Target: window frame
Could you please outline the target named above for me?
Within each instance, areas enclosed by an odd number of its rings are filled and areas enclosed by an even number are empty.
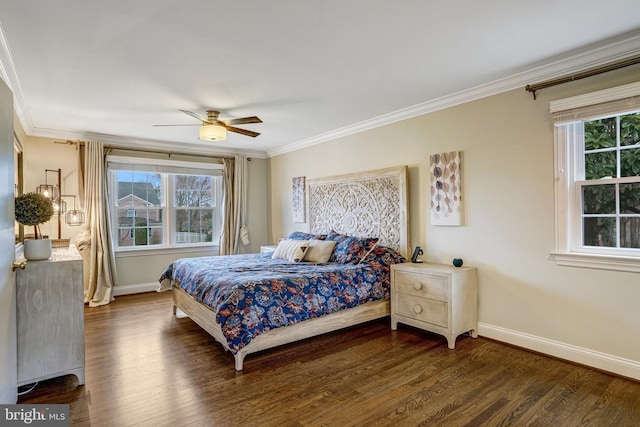
[[[219,243],[215,237],[212,242],[192,243],[177,243],[176,232],[175,180],[169,175],[197,175],[223,177],[224,164],[220,163],[208,163],[177,160],[169,160],[117,155],[108,155],[107,160],[108,198],[111,226],[109,231],[114,243],[114,250],[119,256],[134,255],[138,253],[162,253],[170,251],[218,250]],[[136,171],[136,167],[141,168],[137,171],[144,173],[149,173],[151,169],[157,167],[156,171],[151,170],[151,173],[160,173],[162,193],[160,207],[163,211],[163,243],[158,245],[118,246],[118,210],[117,171],[122,170],[131,170]],[[213,209],[219,212],[217,220],[219,232],[222,228],[222,203],[224,188],[224,182],[220,186],[220,193],[216,199],[218,203],[214,205]]]
[[[584,177],[584,122],[601,118],[617,116],[640,111],[640,82],[614,88],[551,102],[550,110],[554,117],[554,181],[555,203],[555,251],[551,253],[551,258],[559,265],[634,272],[640,272],[640,249],[616,248],[587,246],[583,245],[582,212],[582,188],[585,183],[595,184],[593,180],[587,181]],[[622,182],[628,182],[629,178],[616,177],[597,180],[604,183],[616,184]],[[640,177],[630,179],[634,182],[640,182]]]

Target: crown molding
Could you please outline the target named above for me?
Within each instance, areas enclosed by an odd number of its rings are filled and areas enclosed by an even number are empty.
[[[140,138],[124,137],[115,135],[86,132],[71,132],[48,129],[36,128],[34,133],[29,136],[76,141],[100,141],[114,148],[121,148],[153,150],[157,150],[185,154],[201,154],[227,156],[242,155],[258,159],[264,159],[268,158],[266,151],[252,150],[241,150],[214,146],[205,141],[193,143],[183,147],[174,141],[164,141]]]
[[[523,88],[528,84],[532,84],[585,70],[640,54],[640,33],[636,32],[632,35],[591,49],[532,68],[524,72],[519,73],[462,91],[428,101],[367,120],[310,138],[272,149],[266,152],[271,157],[302,149],[325,142],[415,117],[519,88]]]

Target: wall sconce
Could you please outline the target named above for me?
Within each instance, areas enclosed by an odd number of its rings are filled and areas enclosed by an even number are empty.
[[[76,195],[62,195],[60,200],[62,201],[62,197],[73,197],[73,209],[66,212],[65,217],[65,222],[70,226],[79,226],[85,223],[85,218],[84,214],[81,210],[77,210],[75,205]],[[65,211],[66,209],[66,203],[65,205]],[[63,211],[59,213],[63,213]]]

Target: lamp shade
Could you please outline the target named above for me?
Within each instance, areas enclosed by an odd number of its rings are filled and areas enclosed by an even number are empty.
[[[55,199],[51,202],[53,203],[54,214],[60,213],[61,214],[66,212],[66,203],[61,197],[57,199]]]
[[[69,210],[65,215],[65,221],[68,225],[73,226],[77,226],[82,225],[85,221],[83,212],[79,210],[73,209],[74,210]]]
[[[37,193],[41,194],[51,200],[59,198],[58,197],[58,189],[56,186],[45,184],[43,184],[38,186],[36,190],[38,192]]]
[[[222,141],[226,140],[226,128],[220,125],[214,125],[204,125],[200,127],[199,132],[199,139],[203,140],[212,141]]]

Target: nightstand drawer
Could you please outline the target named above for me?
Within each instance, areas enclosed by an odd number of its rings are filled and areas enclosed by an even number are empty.
[[[423,274],[414,274],[403,272],[395,272],[394,280],[395,292],[403,293],[420,297],[428,298],[441,301],[447,301],[447,278]]]
[[[408,297],[404,295],[396,295],[395,296],[396,312],[397,314],[446,328],[447,326],[447,303],[419,297]]]

